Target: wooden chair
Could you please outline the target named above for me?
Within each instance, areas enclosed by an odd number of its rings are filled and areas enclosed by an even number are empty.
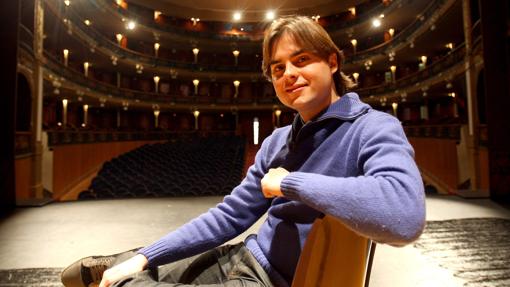
[[[306,241],[298,262],[295,275],[293,279],[292,287],[327,287],[331,286],[354,287],[368,287],[372,261],[375,250],[375,244],[370,239],[362,237],[346,227],[337,219],[331,216],[327,215],[323,218],[316,219]]]

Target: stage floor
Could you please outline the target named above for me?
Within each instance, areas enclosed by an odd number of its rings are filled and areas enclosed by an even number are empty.
[[[11,216],[0,219],[0,269],[63,267],[84,256],[116,253],[137,247],[145,246],[221,201],[222,197],[195,197],[191,198],[169,198],[110,200],[52,203],[42,207],[19,208]],[[376,250],[370,286],[381,287],[463,286],[464,282],[453,275],[452,271],[444,268],[412,245],[399,248],[379,244]],[[427,220],[437,220],[485,217],[510,218],[510,211],[487,199],[464,199],[454,196],[435,196],[427,196]],[[246,232],[253,233],[261,221]],[[237,237],[233,242],[242,240],[246,234]]]

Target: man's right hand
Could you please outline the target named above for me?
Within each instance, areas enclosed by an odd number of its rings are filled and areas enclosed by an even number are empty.
[[[147,267],[148,261],[146,257],[141,254],[139,254],[111,268],[106,270],[103,274],[102,280],[101,281],[99,287],[108,287],[115,282],[125,277],[142,271]]]

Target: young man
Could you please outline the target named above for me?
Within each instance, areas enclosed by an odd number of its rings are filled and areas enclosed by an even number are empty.
[[[112,257],[89,257],[76,262],[63,272],[63,281],[66,286],[82,286],[100,280],[102,269],[114,266],[104,272],[100,286],[173,286],[179,283],[215,286],[290,286],[300,253],[312,224],[317,217],[329,214],[339,219],[352,230],[379,243],[403,245],[413,241],[421,234],[425,220],[424,195],[421,177],[413,159],[413,151],[406,138],[400,123],[395,117],[372,109],[354,93],[345,93],[353,84],[341,71],[342,54],[326,32],[320,25],[306,17],[293,16],[276,20],[266,32],[263,45],[263,72],[272,82],[280,102],[299,112],[292,125],[277,129],[263,143],[245,179],[220,204],[151,245],[136,251]],[[217,247],[246,230],[267,211],[268,217],[256,235],[252,235],[239,245]],[[157,267],[159,276],[153,274]]]

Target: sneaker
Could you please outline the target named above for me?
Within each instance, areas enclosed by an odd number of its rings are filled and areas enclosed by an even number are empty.
[[[61,280],[64,286],[69,287],[89,287],[90,284],[98,285],[102,278],[104,271],[112,266],[115,260],[115,256],[93,256],[81,259],[75,262],[62,271],[61,276]]]

